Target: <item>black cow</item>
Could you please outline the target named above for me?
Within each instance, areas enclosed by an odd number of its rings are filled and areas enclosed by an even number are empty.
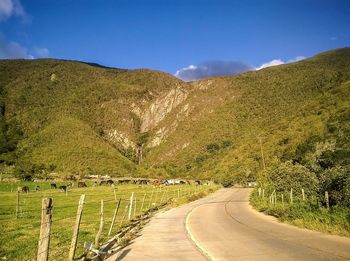
[[[110,185],[114,184],[114,181],[110,179],[111,180],[107,180],[106,183],[106,184]]]
[[[50,185],[51,190],[52,189],[57,189],[57,185],[53,183]]]
[[[40,190],[40,186],[38,184],[35,188],[35,191],[39,191]]]
[[[22,190],[23,193],[29,193],[29,187],[27,186],[23,186],[21,190]]]
[[[63,185],[59,186],[59,189],[63,190],[64,192],[67,191],[67,186],[66,185]]]

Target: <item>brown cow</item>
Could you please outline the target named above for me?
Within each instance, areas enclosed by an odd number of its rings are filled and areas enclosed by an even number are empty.
[[[87,187],[86,183],[84,182],[78,182],[78,186],[79,188],[86,187]]]

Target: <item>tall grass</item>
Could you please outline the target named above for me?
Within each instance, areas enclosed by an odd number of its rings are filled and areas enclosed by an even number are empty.
[[[284,197],[284,203],[282,204],[280,195],[278,195],[277,203],[276,204],[269,202],[269,197],[265,195],[265,198],[259,197],[257,191],[254,191],[251,196],[250,201],[251,205],[260,212],[277,217],[281,221],[300,227],[323,232],[333,234],[350,237],[350,209],[336,206],[327,208],[320,203],[315,197],[303,201],[300,196],[294,198],[293,203],[291,203],[286,193]]]

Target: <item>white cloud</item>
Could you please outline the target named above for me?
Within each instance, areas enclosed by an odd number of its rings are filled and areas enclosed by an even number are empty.
[[[193,71],[197,69],[198,67],[194,65],[190,65],[188,66],[176,71],[175,76],[179,78],[182,76],[180,75],[189,71]]]
[[[21,58],[28,59],[32,59],[35,57],[34,56],[28,53],[27,49],[16,42],[10,41],[9,41],[4,37],[0,34],[0,59],[17,59]]]
[[[220,76],[230,75],[234,75],[251,70],[255,70],[252,67],[243,63],[234,61],[221,61],[208,61],[197,65],[193,65],[193,64],[176,71],[175,76],[185,81],[192,81],[202,79],[207,77]]]
[[[287,63],[291,63],[300,61],[306,59],[306,57],[304,56],[296,56],[296,57],[287,61]]]
[[[281,59],[274,59],[268,62],[263,64],[260,66],[256,68],[256,70],[260,70],[268,67],[280,65],[288,63],[291,63],[300,61],[306,59],[306,57],[304,56],[297,56],[292,59],[290,59],[286,62]]]
[[[21,3],[20,4],[20,0],[0,0],[0,22],[8,19],[12,16],[20,17],[26,20],[28,18]]]
[[[261,65],[262,66],[257,67],[256,70],[261,70],[261,69],[269,67],[274,66],[280,65],[286,63],[280,59],[274,59],[270,61]]]
[[[39,58],[45,58],[49,56],[49,50],[46,48],[34,48],[33,53],[34,51],[35,56]]]
[[[338,38],[334,36],[333,36],[331,37],[330,38],[331,41],[336,41]]]

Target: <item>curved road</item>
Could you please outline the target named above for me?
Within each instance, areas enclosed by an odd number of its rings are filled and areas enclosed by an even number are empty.
[[[193,238],[199,246],[211,259],[218,260],[339,260],[350,259],[350,239],[345,237],[333,236],[294,227],[286,224],[278,223],[275,218],[259,213],[252,209],[248,203],[250,189],[230,189],[219,195],[215,200],[195,208],[191,211],[187,219],[187,226]]]
[[[135,239],[133,243],[107,260],[203,260],[207,259],[216,260],[350,260],[350,238],[328,235],[303,229],[280,223],[276,219],[257,212],[250,207],[248,201],[250,189],[222,189],[207,197],[174,209],[157,214],[143,230],[141,236]]]

